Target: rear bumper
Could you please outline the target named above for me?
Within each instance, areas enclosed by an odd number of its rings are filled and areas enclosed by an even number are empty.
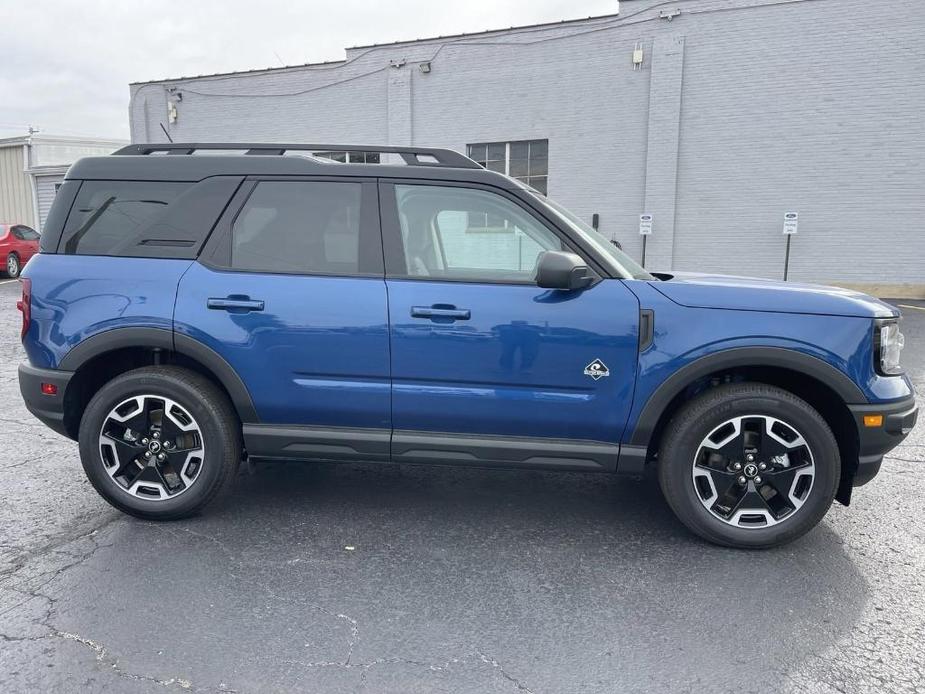
[[[914,395],[902,400],[884,404],[848,405],[857,426],[859,437],[859,456],[858,467],[853,482],[853,486],[861,486],[871,480],[879,471],[884,455],[904,440],[915,426],[918,415],[918,410]],[[883,415],[882,426],[868,427],[864,424],[864,415]]]
[[[65,394],[73,372],[37,368],[23,362],[18,369],[20,389],[26,408],[37,418],[57,433],[68,436],[64,423],[64,406]],[[41,387],[43,383],[52,384],[58,388],[55,395],[47,395],[42,392]]]

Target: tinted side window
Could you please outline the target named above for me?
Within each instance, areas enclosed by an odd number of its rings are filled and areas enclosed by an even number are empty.
[[[37,232],[30,228],[25,226],[16,226],[13,230],[15,236],[20,239],[25,240],[38,240],[40,236]]]
[[[170,204],[184,191],[190,187],[191,183],[163,182],[138,182],[86,181],[82,185],[69,216],[62,238],[60,250],[67,254],[96,255],[136,255],[132,251],[138,245],[140,236],[149,225],[165,214]]]
[[[362,275],[360,241],[362,187],[361,183],[320,181],[263,181],[257,185],[234,221],[231,236],[231,268],[249,271],[336,275]]]
[[[534,277],[539,256],[549,250],[564,250],[563,243],[558,236],[521,207],[501,195],[480,189],[419,185],[395,185],[395,191],[407,272],[409,276],[472,280],[530,282]]]

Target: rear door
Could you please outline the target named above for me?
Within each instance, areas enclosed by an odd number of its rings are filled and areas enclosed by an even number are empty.
[[[252,397],[260,422],[245,424],[245,440],[251,455],[368,458],[387,458],[390,429],[389,345],[387,307],[375,182],[367,180],[312,177],[247,180],[229,206],[200,257],[180,281],[175,317],[176,334],[200,341],[220,354],[240,376]]]
[[[534,279],[536,264],[544,251],[576,250],[551,223],[508,192],[472,184],[436,184],[423,182],[383,183],[380,190],[388,278],[393,382],[393,458],[598,469],[615,467],[620,439],[632,400],[637,355],[639,304],[621,280],[601,278],[586,290],[568,292],[540,289]]]

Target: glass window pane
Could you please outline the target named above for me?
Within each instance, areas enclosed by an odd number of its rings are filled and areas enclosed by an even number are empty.
[[[342,151],[339,152],[335,151],[325,151],[323,152],[315,152],[313,156],[329,159],[336,162],[345,163],[347,162],[347,153]],[[297,152],[293,151],[294,153],[298,154]]]
[[[478,281],[532,281],[539,255],[548,250],[562,250],[562,244],[558,237],[521,207],[503,196],[486,191],[458,187],[397,185],[396,192],[407,264],[409,275],[421,277],[440,277]]]
[[[544,159],[548,157],[548,140],[535,140],[530,142],[530,158]]]
[[[505,143],[490,143],[488,146],[488,160],[499,160],[503,161],[505,158],[505,150],[506,148]]]
[[[260,182],[235,220],[232,232],[232,267],[259,272],[289,272],[311,274],[353,275],[359,272],[359,232],[361,185],[356,183],[287,181],[283,182]]]
[[[486,161],[487,145],[485,144],[470,144],[468,147],[468,156],[474,160],[482,162]]]
[[[512,142],[510,145],[510,157],[512,160],[516,158],[526,160],[529,156],[529,142],[525,141],[518,142]]]
[[[509,175],[516,177],[521,176],[526,176],[529,172],[527,159],[523,158],[516,159],[512,157],[510,161],[510,166]]]
[[[532,187],[544,195],[548,195],[547,188],[547,176],[538,176],[536,177],[530,177],[526,182]]]
[[[545,158],[531,158],[529,164],[529,173],[531,176],[542,175],[546,175],[548,172],[548,160]]]
[[[497,161],[498,160],[493,161],[489,160],[485,165],[489,170],[497,172],[504,174],[505,170],[504,162],[503,160]]]
[[[366,155],[366,163],[375,164],[380,164],[380,152],[367,152]]]

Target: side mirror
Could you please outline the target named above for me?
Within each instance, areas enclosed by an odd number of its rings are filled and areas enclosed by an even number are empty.
[[[562,290],[568,291],[582,289],[590,285],[594,280],[594,276],[590,269],[582,259],[574,253],[554,251],[546,251],[540,258],[537,268],[536,279],[536,284],[542,288]]]

